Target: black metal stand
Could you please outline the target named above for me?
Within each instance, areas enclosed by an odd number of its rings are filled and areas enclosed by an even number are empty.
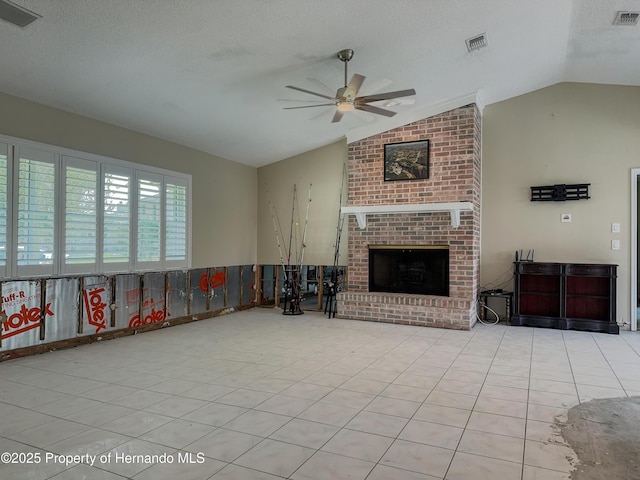
[[[283,308],[283,315],[300,315],[304,313],[300,308],[301,296],[300,285],[299,281],[300,273],[297,266],[292,266],[290,265],[285,267],[285,282],[283,290],[285,294]]]
[[[328,314],[328,318],[335,318],[337,308],[336,301],[336,293],[338,284],[337,280],[337,267],[334,267],[331,278],[330,282],[327,283],[328,290],[328,294],[325,303],[324,314]]]

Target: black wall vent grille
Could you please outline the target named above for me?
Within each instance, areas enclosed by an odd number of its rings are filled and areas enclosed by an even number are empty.
[[[590,184],[555,184],[557,185],[545,186],[531,186],[531,201],[562,201],[587,199],[591,198],[589,195],[589,188]]]

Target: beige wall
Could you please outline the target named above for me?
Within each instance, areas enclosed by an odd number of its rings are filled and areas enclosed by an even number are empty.
[[[535,260],[541,261],[618,263],[618,321],[629,322],[630,264],[631,260],[630,203],[630,169],[640,165],[640,88],[634,87],[563,83],[488,106],[484,110],[483,127],[481,258],[481,285],[488,286],[500,278],[509,280],[505,285],[493,285],[511,289],[512,263],[515,249],[535,249]],[[560,184],[589,183],[591,199],[565,202],[530,202],[530,186]],[[560,223],[562,213],[572,213],[572,223]],[[611,233],[611,222],[621,223],[621,233]],[[620,239],[620,251],[611,251],[612,239]]]
[[[308,224],[303,263],[310,265],[333,265],[339,206],[340,186],[343,168],[347,160],[347,147],[346,140],[341,140],[334,143],[258,169],[258,264],[281,264],[281,259],[278,249],[272,216],[269,210],[269,198],[277,213],[280,223],[279,233],[285,264],[288,249],[293,202],[293,190],[295,184],[297,189],[297,210],[300,219],[298,239],[302,238],[309,194],[309,184],[311,184],[311,202],[309,206]],[[341,240],[340,255],[340,264],[347,265],[347,225],[345,221]],[[292,263],[295,263],[295,249],[292,249]],[[346,186],[343,195],[343,204],[346,204]]]
[[[149,136],[0,93],[0,133],[7,135],[119,159],[192,174],[192,244],[193,248],[192,267],[221,266],[256,263],[257,225],[257,173],[256,169]]]

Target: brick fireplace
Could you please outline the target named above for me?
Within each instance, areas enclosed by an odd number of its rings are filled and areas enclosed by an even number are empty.
[[[348,263],[348,290],[338,294],[338,317],[350,319],[469,330],[474,325],[479,278],[480,224],[480,169],[481,151],[480,112],[475,104],[471,104],[370,137],[349,144],[348,159],[348,207],[366,207],[366,226],[361,229],[353,216],[349,216]],[[449,295],[426,295],[407,293],[371,292],[369,286],[369,248],[384,246],[409,247],[449,246]],[[384,181],[384,144],[425,139],[430,141],[430,173],[428,179],[401,181]],[[472,207],[452,214],[445,207],[462,204]],[[434,205],[443,211],[428,211]],[[387,210],[392,213],[377,213],[381,210]]]

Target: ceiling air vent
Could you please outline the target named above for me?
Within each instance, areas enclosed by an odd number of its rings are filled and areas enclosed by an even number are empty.
[[[487,42],[486,33],[482,33],[482,34],[472,37],[466,40],[467,49],[470,52],[483,48],[487,46]]]
[[[0,0],[0,19],[4,20],[16,26],[23,28],[27,26],[39,18],[40,16],[7,0]]]
[[[616,16],[614,21],[614,25],[634,26],[638,24],[638,21],[640,16],[640,12],[619,11]]]

